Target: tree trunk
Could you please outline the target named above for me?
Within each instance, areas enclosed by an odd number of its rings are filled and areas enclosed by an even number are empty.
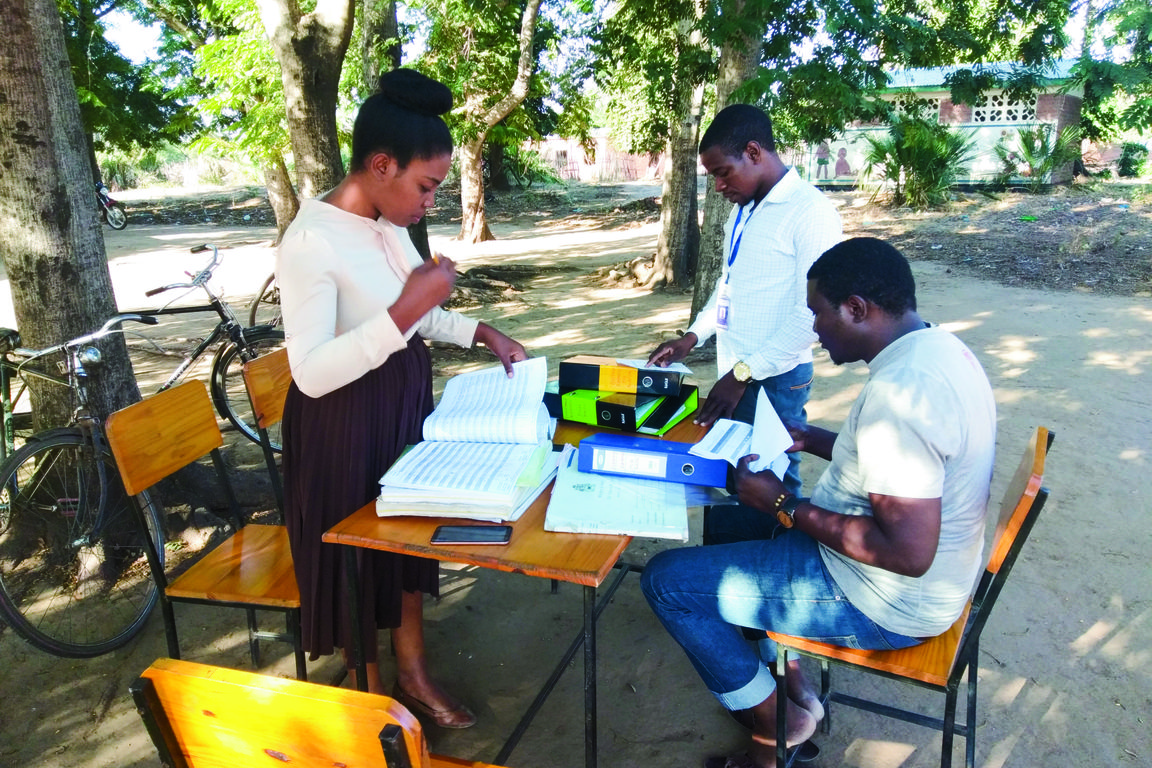
[[[488,132],[526,99],[536,61],[533,46],[540,0],[527,0],[522,16],[519,37],[519,55],[515,79],[507,94],[489,108],[484,107],[486,93],[465,93],[465,120],[477,128],[475,137],[460,147],[462,223],[459,239],[473,243],[494,239],[485,218],[484,191],[482,172],[482,150]]]
[[[487,149],[488,177],[488,184],[494,191],[510,191],[511,187],[506,168],[506,153],[504,144],[494,143],[489,145]]]
[[[653,273],[647,284],[651,287],[685,285],[696,264],[696,254],[700,241],[697,199],[697,151],[704,86],[698,86],[683,98],[681,116],[668,143],[668,162],[663,180],[661,204],[661,230],[658,241]]]
[[[495,239],[490,230],[486,221],[485,211],[484,190],[482,176],[482,161],[483,137],[462,144],[459,148],[459,159],[461,182],[462,228],[459,236],[464,242],[475,243]]]
[[[295,0],[258,0],[261,17],[281,70],[287,114],[287,125],[293,152],[300,194],[305,197],[313,197],[335,186],[344,176],[337,131],[336,114],[339,82],[343,59],[348,47],[354,20],[354,0],[317,0],[314,12],[302,14]]]
[[[376,92],[380,75],[384,72],[399,68],[402,62],[402,48],[400,43],[395,0],[362,0],[362,63],[364,96],[368,96]]]
[[[720,275],[724,254],[723,227],[729,213],[731,204],[715,191],[714,185],[709,181],[705,198],[704,219],[700,242],[699,258],[695,275],[691,315],[693,319],[708,301]],[[722,47],[716,85],[716,113],[732,103],[732,93],[742,84],[752,76],[759,64],[761,48],[753,42],[755,38],[750,35],[734,37]],[[743,10],[744,3],[740,0],[732,10],[739,13]],[[762,35],[767,24],[762,24],[759,31]]]
[[[75,89],[64,44],[64,31],[54,0],[5,0],[0,7],[0,95],[0,206],[8,222],[0,230],[0,250],[9,279],[18,324],[25,347],[42,348],[94,330],[117,311],[94,196],[88,152]],[[107,414],[140,398],[122,336],[114,335],[99,343],[105,361],[89,386],[90,405],[96,413]],[[37,428],[68,422],[71,412],[69,393],[62,387],[44,383],[33,387],[33,409]]]
[[[264,159],[262,165],[264,179],[270,202],[276,218],[277,232],[275,244],[278,245],[287,228],[294,219],[299,209],[299,200],[293,188],[288,170],[281,153],[277,153]]]

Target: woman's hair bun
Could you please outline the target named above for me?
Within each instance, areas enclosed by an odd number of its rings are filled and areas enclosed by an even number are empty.
[[[435,116],[445,114],[452,109],[453,100],[451,90],[442,83],[415,70],[404,68],[398,68],[382,74],[379,79],[379,92],[385,99],[399,106],[422,115]]]

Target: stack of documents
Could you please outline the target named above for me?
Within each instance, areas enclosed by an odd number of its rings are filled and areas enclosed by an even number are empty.
[[[423,429],[424,441],[406,451],[380,479],[381,491],[376,503],[377,514],[458,517],[500,521],[515,520],[545,488],[556,472],[556,458],[552,452],[550,438],[555,425],[541,402],[547,377],[547,363],[545,358],[535,358],[515,364],[515,377],[508,378],[502,366],[453,377],[447,384],[440,404],[426,420]]]
[[[685,485],[645,479],[583,473],[578,468],[579,449],[565,445],[543,526],[547,531],[640,536],[687,541],[689,536]]]

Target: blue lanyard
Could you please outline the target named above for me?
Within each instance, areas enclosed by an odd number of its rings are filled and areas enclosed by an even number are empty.
[[[725,278],[725,282],[729,280],[731,268],[735,261],[739,251],[742,240],[743,232],[755,211],[759,205],[759,201],[751,207],[747,220],[744,220],[744,227],[740,226],[743,218],[743,207],[739,207],[737,218],[734,224],[730,239],[729,255],[727,260],[728,272]]]

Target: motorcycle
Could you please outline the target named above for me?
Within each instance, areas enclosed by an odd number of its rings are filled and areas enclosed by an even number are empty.
[[[126,212],[123,205],[110,197],[106,186],[101,182],[96,182],[96,191],[101,221],[106,222],[113,230],[123,230],[127,224]]]

